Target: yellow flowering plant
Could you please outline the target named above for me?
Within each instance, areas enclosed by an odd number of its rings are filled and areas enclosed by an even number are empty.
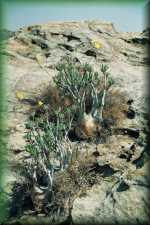
[[[25,97],[23,92],[19,91],[17,91],[16,94],[16,98],[19,100],[23,100],[24,98]]]
[[[43,102],[39,100],[37,103],[40,108],[44,103]]]
[[[92,40],[92,42],[93,46],[97,49],[101,48],[102,46],[100,42],[96,40]]]

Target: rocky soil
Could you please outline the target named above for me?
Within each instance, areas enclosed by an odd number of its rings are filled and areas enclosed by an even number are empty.
[[[121,134],[111,136],[107,145],[101,144],[96,146],[85,142],[79,143],[73,143],[79,146],[81,153],[88,149],[89,158],[96,152],[95,160],[99,166],[98,172],[102,177],[100,182],[89,187],[85,191],[84,195],[77,195],[72,204],[71,208],[66,215],[55,222],[64,222],[69,219],[69,223],[78,224],[101,224],[106,223],[121,224],[125,223],[134,224],[139,224],[149,222],[150,218],[149,210],[150,204],[148,197],[148,193],[150,187],[148,171],[149,159],[149,153],[146,147],[145,134],[147,127],[146,114],[147,116],[148,90],[148,73],[150,62],[147,53],[147,49],[149,45],[149,39],[146,31],[139,33],[121,33],[117,32],[112,24],[99,21],[83,21],[81,22],[57,22],[21,28],[5,41],[7,47],[3,49],[1,53],[4,57],[6,62],[6,73],[8,112],[8,121],[9,142],[8,163],[10,169],[6,176],[5,186],[5,190],[11,193],[11,189],[15,180],[20,179],[18,172],[23,160],[28,156],[24,151],[25,139],[24,141],[25,127],[25,121],[33,110],[34,112],[34,107],[31,101],[21,102],[16,98],[16,92],[22,92],[27,100],[38,100],[49,89],[52,78],[57,72],[55,65],[67,55],[75,58],[77,62],[83,63],[87,62],[97,70],[102,62],[108,64],[112,75],[120,89],[127,97],[131,102],[133,99],[132,107],[135,113],[134,119],[127,118],[122,125],[122,129],[131,129],[138,132],[138,136],[124,132]],[[99,42],[100,48],[93,47],[92,42],[94,41]],[[41,219],[43,224],[51,223],[48,219]],[[37,56],[40,57],[40,66],[37,61]],[[34,222],[37,220],[32,218]],[[43,71],[42,67],[46,68]],[[29,215],[24,218],[28,217],[29,221]]]

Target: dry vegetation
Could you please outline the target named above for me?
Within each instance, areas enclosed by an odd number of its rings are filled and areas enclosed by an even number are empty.
[[[114,128],[119,127],[126,115],[128,109],[127,100],[122,93],[113,86],[113,81],[108,71],[108,67],[104,65],[101,66],[100,72],[95,72],[88,64],[84,65],[76,65],[71,59],[67,59],[67,61],[58,65],[58,74],[54,79],[54,85],[50,87],[49,93],[45,96],[41,98],[42,104],[32,114],[27,122],[26,147],[26,151],[30,154],[31,160],[27,162],[23,167],[23,172],[25,177],[25,181],[22,185],[21,190],[21,195],[24,196],[24,203],[28,200],[34,213],[43,213],[50,216],[56,215],[70,210],[73,200],[77,195],[85,193],[87,188],[101,181],[103,173],[96,163],[96,152],[92,157],[85,153],[78,152],[73,148],[72,141],[77,143],[83,141],[90,141],[91,145],[94,143],[103,143],[107,141],[108,136],[112,134]],[[22,209],[20,215],[27,208],[22,204]],[[16,214],[19,214],[17,210],[21,210],[16,208]],[[13,202],[17,201],[16,197]]]

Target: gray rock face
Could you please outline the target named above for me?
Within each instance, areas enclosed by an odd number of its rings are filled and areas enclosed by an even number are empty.
[[[127,153],[128,149],[133,147],[133,140],[127,137],[117,136],[117,140],[114,140],[115,137],[111,136],[110,144],[105,145],[99,144],[96,151],[97,155],[97,162],[99,166],[99,173],[102,173],[102,179],[100,185],[95,185],[87,191],[85,196],[82,196],[75,199],[71,213],[73,222],[75,224],[134,224],[147,223],[149,220],[149,208],[150,204],[149,200],[149,195],[150,181],[148,172],[150,160],[147,157],[147,161],[143,166],[139,168],[135,167],[134,162],[140,157],[142,149],[138,147],[136,148],[134,153],[130,160],[125,155]],[[90,152],[94,151],[91,149]],[[132,153],[131,149],[129,152]]]
[[[124,126],[130,128],[136,127],[142,132],[144,128],[143,121],[143,113],[146,113],[146,102],[148,98],[148,91],[147,82],[149,66],[149,59],[146,50],[149,44],[149,40],[146,31],[142,33],[118,33],[112,24],[98,21],[83,21],[81,22],[72,22],[50,23],[43,25],[32,26],[23,28],[17,31],[8,41],[7,48],[1,52],[5,57],[7,62],[6,75],[6,82],[8,87],[7,96],[9,106],[8,111],[9,116],[8,120],[8,129],[10,133],[9,144],[9,160],[13,173],[18,174],[18,167],[15,166],[21,163],[25,156],[23,150],[25,142],[23,137],[26,131],[24,124],[29,115],[34,109],[31,100],[39,99],[48,90],[53,77],[57,72],[55,66],[59,61],[63,61],[65,56],[73,56],[77,62],[88,63],[93,66],[95,70],[99,70],[101,63],[105,63],[109,65],[110,71],[116,81],[116,85],[122,90],[129,99],[133,99],[133,105],[137,117],[133,120],[126,120]],[[108,165],[115,171],[111,176],[105,177],[99,185],[95,185],[86,192],[86,196],[75,198],[71,212],[72,220],[74,224],[101,224],[106,223],[121,224],[125,223],[134,224],[139,224],[147,222],[150,220],[148,211],[149,207],[148,198],[149,185],[148,172],[145,166],[138,167],[136,162],[140,161],[145,153],[147,158],[143,162],[150,160],[145,152],[145,148],[138,146],[135,152],[132,152],[130,162],[126,162],[131,146],[136,140],[129,138],[120,141],[116,138],[112,142],[111,148],[110,152],[101,145],[99,147],[99,155],[97,162],[99,166]],[[31,101],[22,103],[16,98],[16,92],[22,92],[26,99]],[[126,153],[123,151],[124,156],[119,157],[121,153],[120,146],[125,145]],[[18,179],[16,174],[14,177]],[[9,181],[5,184],[8,185]]]
[[[140,183],[135,180],[137,175],[144,172],[144,168],[139,171],[135,171],[134,176],[136,177],[132,177],[133,180],[128,181],[124,182],[122,179],[118,182],[116,178],[105,181],[103,181],[101,185],[95,186],[90,190],[87,193],[86,197],[78,198],[74,201],[72,212],[72,219],[75,224],[117,224],[138,224],[145,223],[149,221],[149,199],[148,195],[149,191],[149,183],[147,182]]]

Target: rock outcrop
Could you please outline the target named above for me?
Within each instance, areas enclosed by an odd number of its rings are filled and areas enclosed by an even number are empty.
[[[113,78],[116,80],[116,84],[132,103],[135,114],[135,118],[126,120],[124,124],[125,128],[139,130],[140,134],[138,137],[111,137],[108,147],[104,146],[100,144],[97,149],[98,153],[97,161],[103,175],[102,183],[94,185],[86,191],[86,195],[81,197],[79,195],[74,201],[69,215],[74,224],[100,224],[107,223],[120,224],[124,223],[135,224],[139,224],[149,222],[149,206],[148,192],[150,188],[149,178],[147,166],[149,161],[149,156],[144,139],[147,120],[146,122],[148,94],[148,73],[150,62],[147,53],[147,49],[149,45],[149,39],[146,31],[139,33],[118,33],[112,24],[98,21],[84,21],[80,22],[57,22],[21,28],[7,40],[5,40],[7,47],[1,50],[6,62],[6,73],[8,110],[9,118],[8,116],[9,146],[9,163],[11,170],[6,177],[6,184],[12,186],[11,175],[13,180],[18,178],[19,165],[26,156],[23,150],[25,143],[24,137],[25,131],[25,121],[34,108],[31,100],[38,99],[48,90],[53,77],[58,72],[55,68],[58,62],[63,61],[65,56],[72,56],[77,62],[88,63],[97,71],[102,63],[108,64]],[[16,92],[22,92],[28,101],[21,103],[16,97]],[[93,45],[94,41],[98,43],[98,47]]]

